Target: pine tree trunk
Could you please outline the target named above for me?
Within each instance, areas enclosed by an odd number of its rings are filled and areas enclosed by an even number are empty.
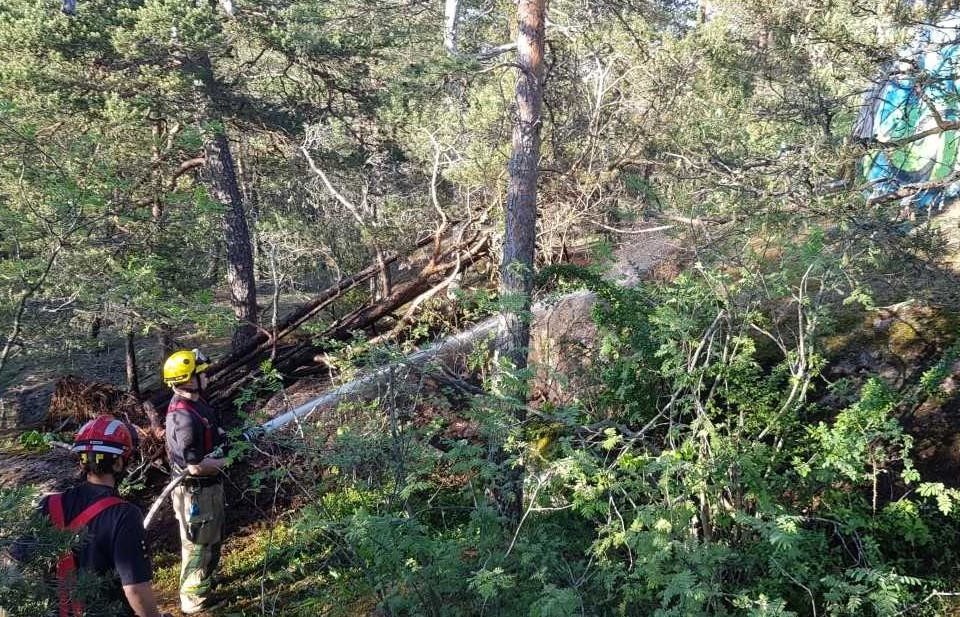
[[[517,117],[513,134],[505,217],[505,232],[501,272],[500,293],[505,303],[502,314],[509,341],[503,352],[519,370],[526,367],[530,325],[529,316],[533,278],[537,212],[537,189],[541,120],[545,0],[521,0],[518,7],[519,13],[518,51],[521,70],[516,89]]]
[[[527,365],[531,317],[530,312],[533,283],[537,212],[537,188],[541,122],[545,8],[546,0],[520,0],[518,4],[518,31],[517,40],[520,71],[516,89],[517,116],[513,134],[505,217],[505,230],[500,288],[504,342],[500,353],[521,376]],[[500,505],[502,511],[515,520],[519,518],[522,505],[522,469],[516,468],[509,470]],[[502,383],[511,384],[508,398],[525,402],[527,395],[526,379],[505,378]],[[525,416],[524,407],[518,406],[512,411],[521,422]]]
[[[252,247],[249,230],[237,181],[229,144],[225,133],[218,131],[205,144],[207,164],[211,177],[211,195],[224,206],[223,227],[227,253],[227,277],[231,306],[237,320],[232,339],[232,349],[237,350],[244,346],[256,332],[257,310]]]
[[[223,224],[224,238],[227,250],[227,281],[230,293],[230,302],[237,321],[232,338],[232,350],[243,348],[256,332],[257,312],[255,279],[252,244],[230,146],[217,105],[220,98],[218,86],[214,77],[209,57],[203,54],[196,63],[203,89],[202,95],[206,109],[204,121],[212,131],[204,143],[206,165],[210,175],[210,195],[223,206]]]

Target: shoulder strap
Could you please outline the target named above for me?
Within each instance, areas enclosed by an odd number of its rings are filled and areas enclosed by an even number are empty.
[[[65,523],[62,493],[52,493],[48,499],[48,511],[53,524],[59,529],[66,529],[72,532],[76,532],[86,526],[103,511],[125,501],[115,496],[106,496],[97,500],[86,508],[68,524]],[[72,590],[76,583],[75,572],[77,568],[76,559],[72,551],[67,551],[58,561],[56,567],[57,586],[59,604],[58,617],[77,617],[83,615],[84,609],[83,605],[72,597]]]
[[[75,532],[85,527],[96,517],[105,510],[119,504],[124,503],[124,501],[118,497],[114,496],[107,496],[98,500],[90,505],[71,521],[67,527],[71,531]]]
[[[190,403],[186,399],[178,398],[169,410],[173,412],[178,411],[183,411],[187,412],[199,421],[205,427],[209,426],[210,421],[205,417]]]
[[[65,529],[66,525],[63,508],[62,493],[53,493],[49,495],[47,503],[48,512],[52,522],[57,529]]]
[[[171,406],[169,407],[168,411],[181,411],[196,412],[192,405],[188,403],[187,399],[182,398],[178,397],[173,401]]]
[[[210,420],[201,414],[187,399],[177,398],[173,403],[172,407],[167,410],[171,412],[183,411],[189,413],[194,419],[200,423],[201,429],[203,434],[204,448],[206,452],[210,452],[213,448],[213,430]]]

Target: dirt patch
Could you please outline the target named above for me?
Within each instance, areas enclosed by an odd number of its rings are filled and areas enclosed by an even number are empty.
[[[40,427],[46,419],[54,391],[54,384],[49,382],[29,380],[24,383],[6,390],[0,397],[0,432],[7,432]]]
[[[13,450],[6,451],[0,450],[0,487],[11,488],[28,485],[34,485],[42,492],[66,489],[80,476],[77,460],[68,450],[53,448],[46,452],[40,453]]]

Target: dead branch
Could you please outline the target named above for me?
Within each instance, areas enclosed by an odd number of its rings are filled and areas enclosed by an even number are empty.
[[[489,236],[473,237],[471,242],[447,252],[447,260],[439,263],[428,263],[415,279],[395,286],[387,297],[371,301],[349,313],[317,335],[314,339],[343,341],[351,339],[354,332],[367,330],[379,321],[411,302],[449,278],[451,272],[456,272],[471,265],[486,256],[489,246]],[[262,342],[239,357],[235,356],[217,366],[212,367],[211,392],[212,401],[216,403],[224,402],[259,375],[259,370],[248,370],[252,361],[270,349],[271,340]],[[308,344],[301,344],[277,354],[272,365],[285,374],[292,374],[300,367],[312,364],[314,356],[323,352],[324,348]],[[317,311],[305,312],[300,309],[297,320],[285,320],[291,325],[278,329],[278,335],[287,335]],[[336,299],[341,294],[330,294],[328,300],[316,305],[318,310]],[[422,240],[420,246],[428,245],[433,239]],[[237,375],[238,369],[244,369]]]
[[[178,168],[174,173],[171,178],[168,185],[170,191],[175,190],[179,178],[186,173],[196,168],[202,167],[206,161],[205,155],[187,160],[180,164]]]
[[[392,253],[384,256],[382,264],[374,264],[351,276],[341,280],[319,293],[309,301],[286,315],[277,325],[275,330],[276,334],[262,330],[257,333],[246,346],[210,367],[210,380],[212,385],[223,381],[227,375],[239,368],[246,368],[252,360],[269,349],[273,344],[295,331],[303,324],[345,293],[378,274],[382,267],[386,267],[401,257],[399,253]],[[432,237],[419,240],[415,248],[420,248],[432,242]]]
[[[403,316],[388,333],[375,337],[369,341],[372,346],[396,338],[404,328],[411,323],[413,315],[419,306],[450,285],[461,272],[461,266],[458,255],[457,265],[451,272],[451,274],[440,283],[420,295],[412,302]]]

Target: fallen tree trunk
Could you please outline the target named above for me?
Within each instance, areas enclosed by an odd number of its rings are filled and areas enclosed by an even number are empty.
[[[340,403],[374,397],[386,387],[409,376],[429,372],[457,371],[465,369],[465,358],[475,351],[479,344],[490,350],[496,350],[504,337],[503,320],[499,315],[484,321],[465,331],[444,339],[399,361],[372,370],[356,379],[275,417],[260,426],[264,433],[271,433],[294,421],[305,418],[319,410],[332,408]],[[561,297],[548,303],[539,303],[533,307],[534,331],[538,328],[537,324],[548,324],[553,313],[558,310],[568,310],[571,306],[589,308],[595,300],[595,293],[588,291],[578,291]]]
[[[476,237],[464,251],[457,251],[445,261],[439,263],[432,261],[422,269],[417,278],[394,286],[389,296],[378,301],[362,306],[339,320],[316,337],[320,338],[341,341],[350,339],[354,332],[364,330],[417,298],[445,280],[451,271],[468,267],[486,255],[489,247],[489,236]],[[305,345],[297,346],[274,359],[273,366],[283,374],[291,374],[299,367],[313,364],[315,355],[327,350],[321,346]],[[262,373],[258,370],[250,370],[229,381],[218,378],[216,389],[211,391],[211,403],[224,404],[243,387]]]
[[[302,325],[348,291],[379,274],[382,269],[387,267],[402,256],[398,253],[392,253],[384,256],[382,260],[353,275],[341,280],[319,293],[306,303],[286,315],[272,334],[262,330],[252,338],[249,344],[212,365],[208,371],[211,384],[222,381],[232,372],[238,369],[247,367],[253,359],[269,350],[276,342],[294,332]],[[421,248],[430,244],[433,240],[431,235],[417,242],[414,249]]]
[[[429,263],[416,279],[395,286],[390,296],[379,302],[362,307],[342,319],[330,329],[329,337],[340,340],[347,338],[355,331],[362,329],[395,311],[418,297],[446,279],[448,274],[456,268],[467,268],[486,255],[489,245],[489,236],[482,236],[474,241],[465,251],[458,252],[442,263]]]

